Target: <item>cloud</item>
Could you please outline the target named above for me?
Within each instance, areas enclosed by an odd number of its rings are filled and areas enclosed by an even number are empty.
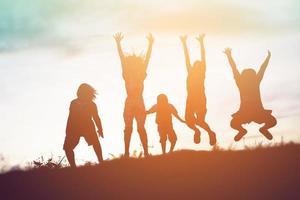
[[[191,0],[183,2],[178,0],[152,1],[135,0],[131,1],[127,0],[120,1],[108,0],[91,0],[87,1],[81,0],[2,0],[0,3],[0,51],[35,46],[62,45],[70,46],[73,41],[90,37],[91,35],[104,34],[110,34],[116,31],[146,32],[150,31],[159,32],[190,32],[201,31],[219,33],[236,33],[254,31],[265,31],[276,32],[280,30],[298,29],[300,25],[300,15],[296,8],[300,8],[298,1],[279,1],[281,10],[277,8],[278,2],[273,5],[272,2],[263,4],[255,2],[247,2],[234,0],[228,1],[201,1]]]

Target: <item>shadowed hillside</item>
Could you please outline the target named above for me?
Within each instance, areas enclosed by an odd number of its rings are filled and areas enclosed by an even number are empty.
[[[99,166],[82,167],[75,169],[67,168],[55,170],[42,169],[27,171],[15,171],[0,175],[0,189],[1,199],[187,199],[300,199],[300,145],[290,144],[289,145],[251,150],[237,151],[214,151],[210,152],[198,151],[179,151],[163,156],[155,156],[144,159],[119,159],[106,162]]]

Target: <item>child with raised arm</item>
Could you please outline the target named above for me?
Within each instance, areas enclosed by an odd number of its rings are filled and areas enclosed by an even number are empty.
[[[83,137],[90,147],[91,144],[97,156],[99,162],[103,162],[102,152],[100,144],[97,135],[98,132],[99,137],[104,137],[100,117],[99,117],[96,104],[92,101],[96,98],[96,90],[91,86],[85,83],[84,83],[79,86],[77,93],[77,98],[72,101],[70,106],[69,113],[66,130],[66,135],[63,149],[64,148],[66,156],[72,168],[76,166],[73,149],[78,145],[81,136]],[[96,124],[98,131],[96,132],[95,125]]]
[[[133,121],[135,118],[137,125],[137,130],[139,134],[143,147],[144,151],[144,156],[148,156],[147,134],[144,126],[145,124],[146,115],[144,101],[143,97],[144,83],[145,78],[146,80],[147,73],[146,73],[150,58],[152,50],[152,46],[154,41],[152,34],[147,35],[148,45],[148,49],[145,57],[141,56],[137,56],[134,54],[125,56],[122,49],[121,44],[123,37],[122,33],[116,33],[114,36],[116,42],[119,55],[121,61],[122,71],[122,75],[125,82],[125,86],[127,94],[127,97],[125,101],[124,111],[123,116],[125,124],[124,135],[125,148],[125,152],[124,156],[129,158],[129,149],[131,137],[133,129]]]
[[[227,56],[230,65],[232,69],[235,81],[240,92],[240,110],[232,115],[231,127],[239,131],[237,135],[234,138],[235,141],[239,141],[248,131],[242,127],[242,124],[253,122],[260,124],[264,124],[264,126],[259,129],[262,134],[268,139],[271,140],[273,137],[268,129],[275,126],[277,122],[275,117],[271,115],[272,111],[264,109],[261,99],[260,90],[260,84],[263,78],[264,74],[269,62],[271,55],[270,51],[268,51],[268,55],[257,73],[252,69],[244,69],[240,74],[235,63],[232,57],[230,48],[226,48],[224,52]]]
[[[203,34],[196,38],[200,44],[201,52],[201,60],[196,60],[192,66],[190,62],[190,59],[186,42],[188,36],[182,36],[180,37],[183,47],[185,56],[187,73],[188,73],[187,80],[186,79],[187,95],[186,105],[185,118],[186,122],[189,127],[194,130],[194,141],[196,144],[200,143],[200,130],[196,126],[196,124],[208,132],[210,145],[216,145],[216,135],[210,128],[205,119],[207,111],[206,103],[205,86],[206,67],[206,63],[204,43],[204,34]]]
[[[173,128],[172,119],[172,115],[173,115],[180,121],[184,123],[186,122],[180,118],[176,109],[173,105],[168,103],[168,99],[166,95],[164,94],[159,94],[157,98],[157,104],[156,104],[149,109],[146,113],[149,114],[157,112],[156,113],[156,122],[158,126],[158,130],[160,137],[160,141],[162,149],[163,154],[167,153],[166,152],[166,142],[168,138],[171,143],[170,150],[171,153],[173,151],[176,144],[177,138],[176,134]]]

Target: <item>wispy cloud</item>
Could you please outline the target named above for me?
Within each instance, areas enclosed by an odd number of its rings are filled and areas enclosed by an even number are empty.
[[[153,31],[172,32],[181,30],[187,32],[204,30],[207,32],[216,32],[218,33],[252,31],[265,31],[276,32],[283,30],[298,29],[300,26],[299,2],[291,0],[271,2],[267,5],[252,1],[247,3],[233,0],[229,1],[200,1],[190,0],[185,2],[168,0],[164,1],[131,1],[127,0],[119,1],[114,1],[104,0],[100,1],[94,0],[89,1],[77,0],[17,0],[13,1],[7,0],[0,1],[0,50],[7,50],[19,48],[24,48],[37,45],[43,46],[54,45],[72,45],[70,41],[89,37],[92,35],[110,33],[119,30],[137,32]]]

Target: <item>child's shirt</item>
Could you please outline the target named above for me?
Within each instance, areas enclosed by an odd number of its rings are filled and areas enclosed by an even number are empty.
[[[93,120],[92,120],[94,115],[95,117],[98,113],[96,104],[92,101],[84,101],[77,99],[76,99],[71,102],[69,111],[70,109],[67,125],[67,133],[79,133],[94,132],[95,130],[95,126]]]
[[[189,96],[198,100],[196,101],[206,101],[205,90],[204,81],[205,83],[205,76],[204,74],[196,73],[193,69],[189,71],[188,76],[186,82],[186,84],[188,95]]]
[[[123,79],[125,80],[125,84],[127,95],[130,99],[138,98],[142,98],[144,87],[144,80],[145,80],[147,75],[146,73],[146,69],[142,64],[140,65],[136,65],[133,63],[126,63],[126,64],[123,69]]]
[[[156,123],[159,125],[172,125],[172,114],[176,115],[177,113],[177,111],[175,107],[171,104],[167,104],[162,106],[157,104],[156,104],[151,108],[150,108],[149,112],[156,112]]]
[[[250,113],[256,114],[254,113],[259,112],[265,110],[262,103],[261,99],[260,90],[260,81],[258,78],[251,81],[252,82],[246,81],[245,81],[240,77],[236,79],[236,82],[240,92],[240,98],[241,102],[240,107],[240,111]]]

